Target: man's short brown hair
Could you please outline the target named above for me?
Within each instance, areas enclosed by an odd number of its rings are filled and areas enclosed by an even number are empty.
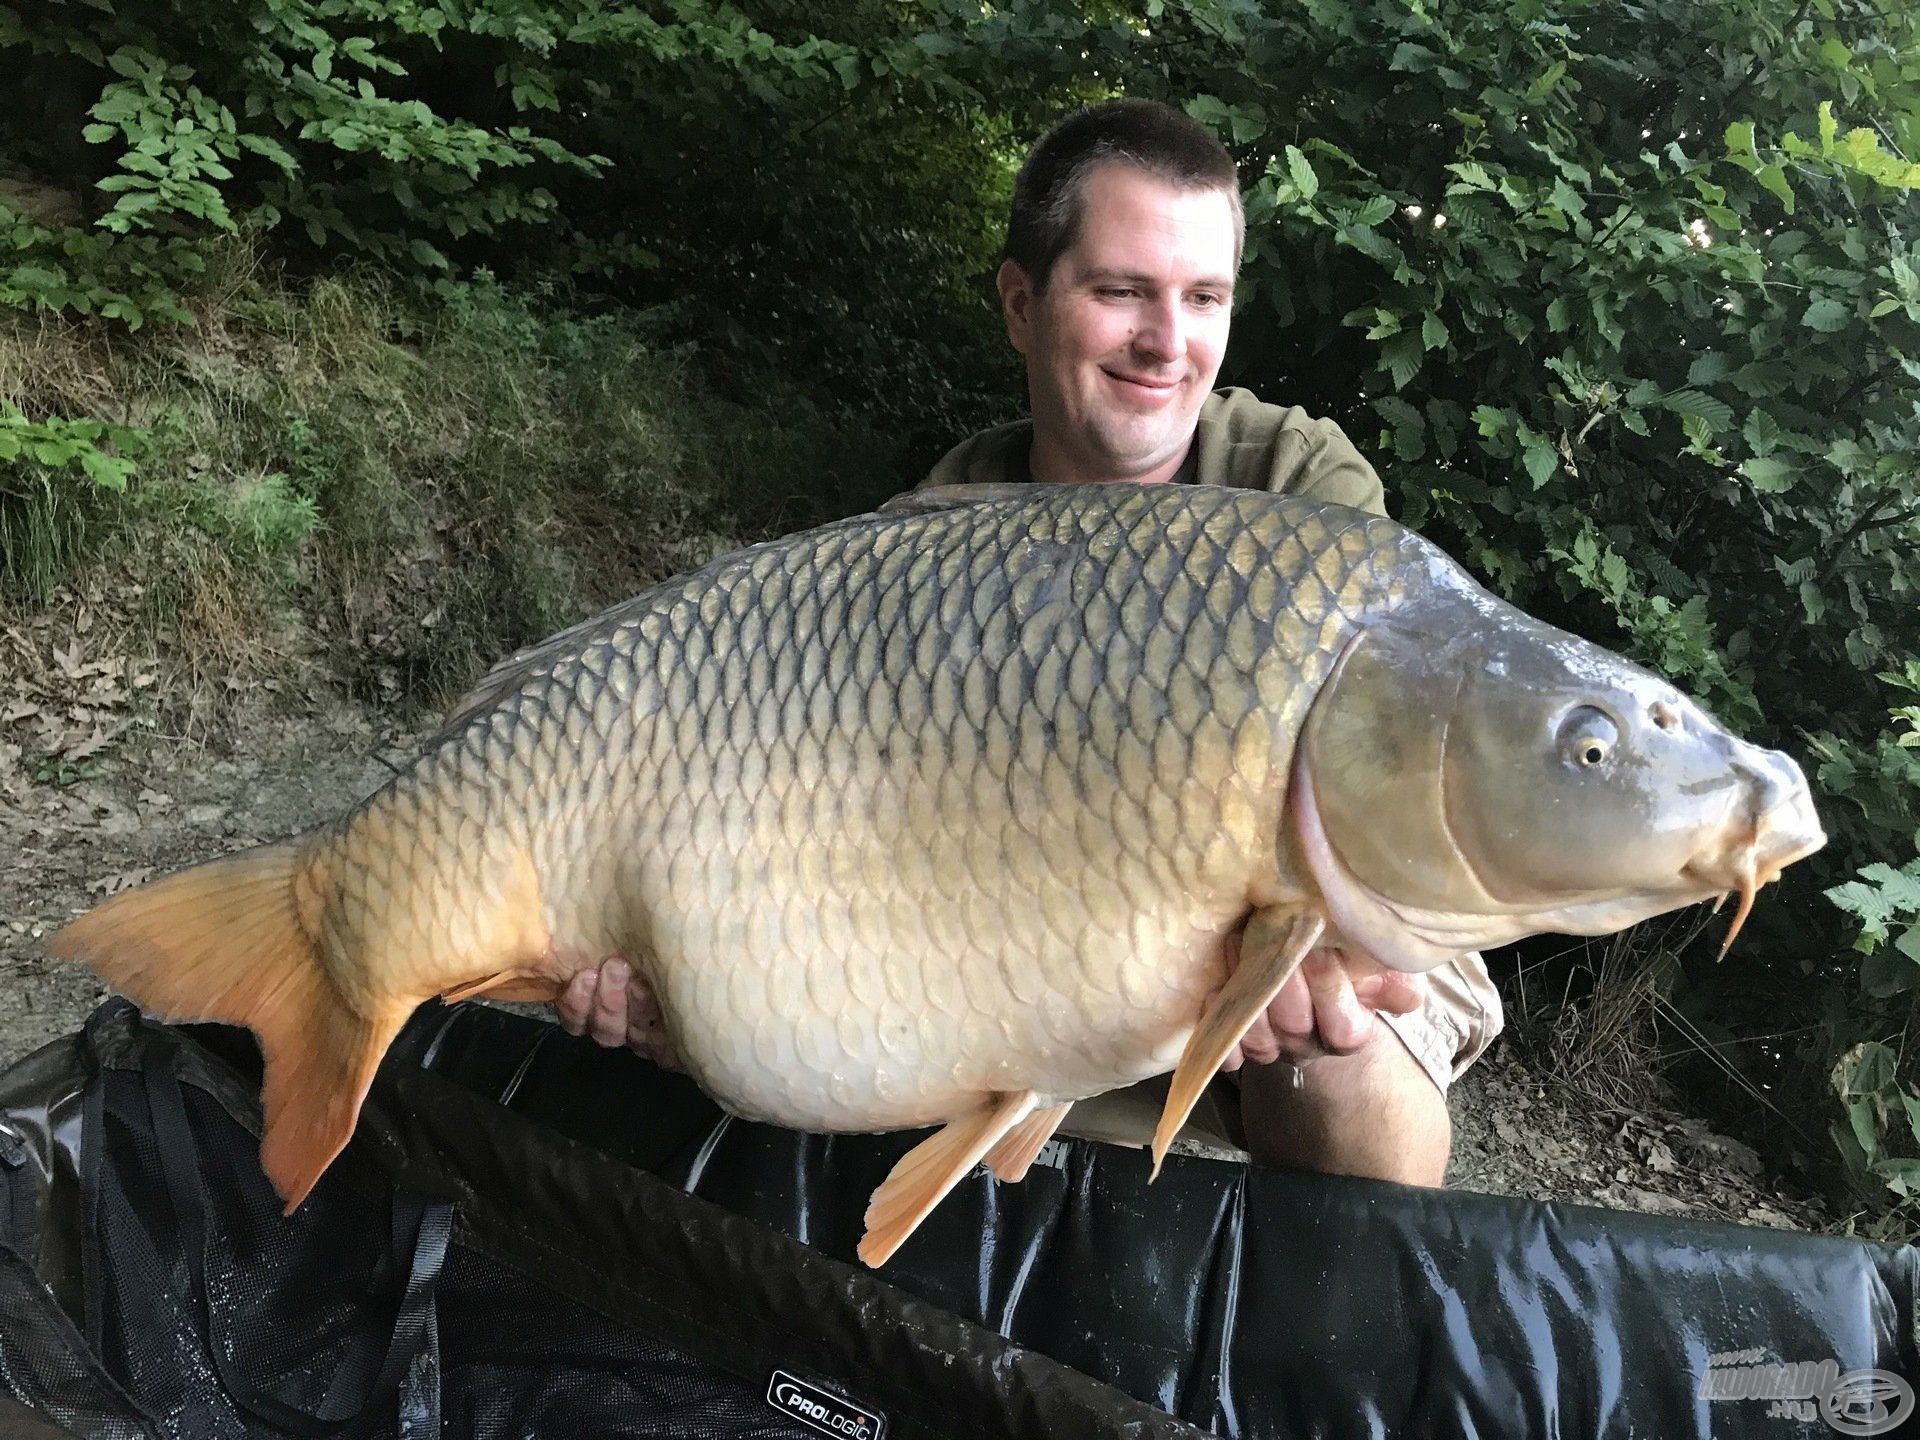
[[[1100,164],[1124,163],[1185,190],[1224,190],[1231,198],[1235,227],[1235,264],[1237,269],[1245,235],[1236,166],[1221,142],[1203,126],[1177,109],[1151,100],[1120,99],[1082,109],[1055,124],[1036,143],[1016,176],[1004,256],[1020,265],[1035,291],[1045,291],[1055,261],[1074,243],[1082,219],[1086,179]]]

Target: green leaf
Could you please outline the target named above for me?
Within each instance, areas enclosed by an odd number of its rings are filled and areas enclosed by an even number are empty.
[[[1780,433],[1778,424],[1771,415],[1764,411],[1754,410],[1749,413],[1742,427],[1742,436],[1757,456],[1766,456],[1778,445]]]
[[[1861,1045],[1849,1083],[1849,1095],[1871,1097],[1893,1087],[1897,1070],[1896,1056],[1888,1046],[1879,1042],[1868,1042]]]
[[[1890,1157],[1878,1160],[1872,1168],[1886,1181],[1888,1188],[1904,1198],[1909,1198],[1920,1191],[1920,1159],[1901,1157]]]
[[[1806,618],[1809,624],[1817,625],[1825,614],[1827,607],[1826,597],[1814,580],[1806,580],[1799,585],[1798,591]]]
[[[1851,1102],[1847,1107],[1847,1115],[1853,1136],[1870,1164],[1879,1156],[1880,1146],[1871,1103],[1865,1100]]]
[[[114,72],[127,78],[137,80],[144,79],[152,68],[158,64],[157,60],[147,52],[123,46],[108,57],[107,64]]]
[[[1377,307],[1372,311],[1376,322],[1367,330],[1365,338],[1372,340],[1383,339],[1401,333],[1403,328],[1401,316],[1387,309]]]
[[[1370,198],[1354,213],[1351,223],[1365,227],[1373,227],[1386,219],[1393,213],[1395,206],[1393,200],[1387,196],[1377,195]]]
[[[1691,385],[1704,386],[1713,384],[1725,378],[1730,371],[1731,365],[1727,356],[1721,352],[1710,351],[1701,354],[1695,358],[1688,370],[1688,380]]]
[[[1407,461],[1419,460],[1426,454],[1425,421],[1419,410],[1399,396],[1388,396],[1375,401],[1373,406],[1391,426],[1395,458]]]
[[[1528,431],[1523,440],[1522,463],[1535,488],[1539,490],[1559,469],[1559,457],[1551,443],[1543,437]]]
[[[1755,177],[1762,186],[1779,198],[1788,214],[1795,214],[1795,197],[1782,167],[1776,163],[1762,167],[1755,172]]]
[[[1853,317],[1850,309],[1840,301],[1828,296],[1811,302],[1800,319],[1803,325],[1820,332],[1831,333],[1844,329]]]
[[[1920,922],[1908,927],[1894,942],[1894,948],[1917,966],[1920,966]]]
[[[1732,410],[1726,403],[1701,391],[1692,389],[1680,389],[1663,396],[1660,402],[1665,408],[1684,417],[1692,417],[1704,422],[1712,433],[1723,431],[1731,426]]]
[[[1735,154],[1753,155],[1757,153],[1755,139],[1755,125],[1747,120],[1729,124],[1725,132],[1724,141],[1729,152]]]
[[[1834,115],[1831,101],[1821,101],[1818,107],[1818,119],[1820,146],[1823,154],[1830,154],[1838,131],[1837,121]]]
[[[1783,493],[1792,488],[1796,475],[1794,465],[1777,457],[1754,456],[1744,461],[1740,467],[1741,473],[1746,476],[1755,491],[1765,494]]]
[[[1553,91],[1567,72],[1567,63],[1563,60],[1554,62],[1527,88],[1526,97],[1530,102],[1538,102]]]
[[[1392,376],[1395,390],[1403,389],[1418,373],[1422,365],[1423,344],[1420,337],[1408,332],[1393,337],[1383,346],[1382,359]]]
[[[1440,349],[1449,345],[1450,335],[1448,328],[1438,316],[1430,312],[1423,318],[1421,336],[1424,347],[1428,350]]]
[[[1285,147],[1285,154],[1289,172],[1295,187],[1303,199],[1312,200],[1320,188],[1318,178],[1306,156],[1296,147],[1290,144]]]

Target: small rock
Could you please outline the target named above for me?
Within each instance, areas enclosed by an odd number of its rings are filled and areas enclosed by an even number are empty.
[[[184,818],[188,825],[198,827],[209,827],[224,819],[227,814],[227,807],[218,804],[202,803],[191,806],[187,811]]]

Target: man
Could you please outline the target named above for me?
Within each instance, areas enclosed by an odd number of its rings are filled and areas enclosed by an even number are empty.
[[[1084,110],[1057,125],[1035,145],[1016,181],[1004,262],[996,278],[1010,340],[1027,361],[1032,416],[964,441],[938,463],[925,484],[1024,481],[1043,483],[1188,482],[1268,489],[1384,513],[1380,480],[1334,424],[1213,387],[1225,351],[1245,228],[1234,164],[1220,143],[1188,116],[1153,102],[1122,100]],[[1499,1000],[1477,956],[1416,979],[1322,950],[1312,954],[1223,1068],[1241,1071],[1237,1127],[1230,1109],[1216,1123],[1264,1161],[1427,1185],[1442,1184],[1451,1142],[1445,1090],[1501,1027]],[[567,1029],[669,1060],[656,1005],[622,962],[579,976],[557,1007]]]

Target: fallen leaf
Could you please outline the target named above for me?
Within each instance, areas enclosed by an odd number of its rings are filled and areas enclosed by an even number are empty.
[[[76,640],[64,651],[57,646],[52,647],[52,657],[68,678],[78,678],[80,658],[83,652],[80,643]]]

